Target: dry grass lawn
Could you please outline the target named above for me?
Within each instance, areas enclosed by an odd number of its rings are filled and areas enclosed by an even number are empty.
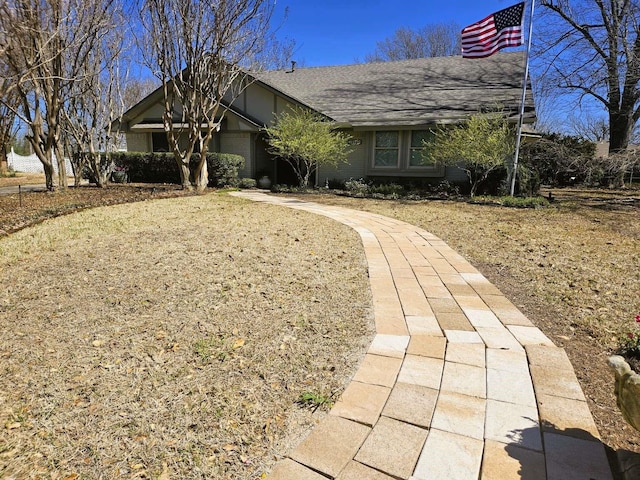
[[[16,172],[12,172],[10,175],[0,176],[0,187],[16,186],[20,185],[41,184],[45,185],[45,179],[44,174],[34,173]]]
[[[353,373],[372,335],[371,304],[363,252],[356,232],[322,217],[266,205],[248,203],[218,193],[94,209],[51,220],[0,239],[0,477],[56,479],[95,478],[259,478],[319,415],[295,403],[302,393],[334,397]],[[304,199],[375,212],[416,224],[435,234],[470,260],[571,358],[605,444],[613,450],[640,452],[640,434],[624,422],[615,405],[612,375],[605,360],[634,326],[634,318],[640,311],[640,191],[610,192],[572,189],[553,191],[557,201],[548,209],[521,210],[446,201],[411,202],[355,199],[330,195],[305,195]],[[44,215],[49,217],[94,204],[105,204],[183,193],[132,186],[118,186],[107,190],[79,189],[64,193],[25,194],[22,210],[13,196],[0,198],[0,233],[13,231]]]
[[[356,232],[322,217],[266,205],[258,205],[224,195],[213,194],[92,209],[51,220],[0,239],[0,478],[24,479],[173,478],[257,479],[288,448],[286,436],[295,440],[315,420],[312,410],[295,404],[303,393],[331,397],[343,388],[372,338],[372,315],[364,255]]]

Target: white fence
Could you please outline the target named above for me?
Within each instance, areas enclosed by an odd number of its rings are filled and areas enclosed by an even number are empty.
[[[44,169],[42,163],[34,153],[28,156],[17,155],[12,148],[7,159],[9,168],[15,171],[27,173],[44,173]],[[73,172],[70,160],[65,158],[66,171],[67,175],[72,176]],[[54,155],[54,163],[53,161],[54,170],[57,174],[57,162]]]

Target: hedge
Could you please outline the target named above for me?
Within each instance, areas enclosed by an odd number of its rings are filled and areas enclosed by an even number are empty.
[[[130,182],[143,183],[172,183],[177,184],[181,183],[179,170],[172,153],[138,152],[115,152],[110,155],[115,170],[123,170],[127,172]],[[239,181],[239,171],[244,165],[245,159],[239,155],[223,153],[207,153],[207,163],[210,187],[235,186]],[[191,170],[194,170],[200,158],[200,154],[192,154],[190,164]]]

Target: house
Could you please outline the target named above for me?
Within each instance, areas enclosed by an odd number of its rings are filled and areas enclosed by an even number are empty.
[[[253,80],[229,106],[220,130],[211,142],[211,151],[241,154],[246,162],[242,176],[251,177],[266,173],[277,183],[292,183],[296,180],[288,164],[273,158],[268,152],[263,127],[272,123],[275,116],[295,105],[310,108],[334,121],[354,138],[348,164],[337,167],[320,167],[315,183],[324,184],[326,180],[343,180],[362,177],[383,180],[415,179],[463,181],[467,178],[458,169],[423,164],[418,152],[423,140],[431,137],[433,126],[458,123],[472,114],[500,107],[511,114],[510,121],[517,122],[521,99],[525,57],[523,52],[500,52],[488,58],[472,60],[456,56],[326,67],[295,68],[251,74]],[[128,151],[166,151],[168,147],[162,123],[162,90],[158,89],[124,114],[121,127],[126,134]],[[530,124],[536,120],[531,88],[527,88],[524,122]]]

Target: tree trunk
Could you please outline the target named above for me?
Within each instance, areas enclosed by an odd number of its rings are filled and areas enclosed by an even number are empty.
[[[201,159],[202,163],[199,174],[196,172],[195,181],[196,191],[204,191],[208,186],[208,168],[206,160],[206,156],[203,162]]]
[[[181,185],[184,190],[192,190],[193,188],[190,179],[190,173],[189,162],[181,159],[177,158],[178,165],[180,172],[181,181]]]
[[[46,188],[50,191],[54,191],[55,187],[53,182],[54,170],[53,165],[51,161],[47,162],[42,161],[45,175]]]
[[[610,112],[609,118],[610,130],[610,134],[609,153],[616,153],[625,150],[629,144],[630,136],[634,123],[632,113]]]
[[[0,175],[4,175],[7,174],[8,170],[8,160],[6,151],[3,150],[5,149],[0,149]]]
[[[58,182],[59,188],[64,190],[68,188],[68,182],[67,177],[66,166],[64,156],[64,150],[58,146],[55,147],[55,152],[58,169]]]

